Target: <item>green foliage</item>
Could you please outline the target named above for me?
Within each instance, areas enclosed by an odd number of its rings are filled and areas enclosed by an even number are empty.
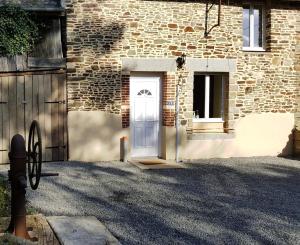
[[[0,178],[0,215],[1,217],[10,216],[10,210],[9,212],[10,204],[10,198],[9,194],[7,190],[7,183],[3,177],[1,175]]]
[[[28,240],[23,239],[15,236],[12,234],[6,233],[1,236],[0,237],[0,244],[5,245],[33,245],[37,244],[35,241],[35,243]]]
[[[9,217],[10,215],[10,200],[11,202],[10,194],[7,187],[8,182],[7,181],[4,177],[0,176],[0,217]],[[31,215],[36,214],[38,213],[36,209],[34,209],[26,200],[26,203],[27,215]]]
[[[3,55],[10,55],[23,54],[30,51],[35,43],[39,37],[39,30],[38,26],[34,20],[34,17],[28,12],[27,12],[20,7],[15,5],[5,5],[0,8],[0,53]]]

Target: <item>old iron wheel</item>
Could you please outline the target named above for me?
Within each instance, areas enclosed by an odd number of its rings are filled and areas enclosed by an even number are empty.
[[[41,175],[42,161],[42,148],[41,133],[39,124],[35,119],[30,126],[28,145],[28,175],[31,188],[34,190],[38,188],[39,183]]]

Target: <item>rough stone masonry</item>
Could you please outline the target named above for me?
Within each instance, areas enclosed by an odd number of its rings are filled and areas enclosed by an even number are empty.
[[[90,0],[66,0],[67,22],[67,65],[68,111],[100,111],[122,116],[123,128],[129,127],[129,80],[130,72],[125,72],[122,68],[122,58],[168,58],[175,59],[183,53],[189,58],[209,59],[235,59],[237,64],[236,71],[231,74],[226,88],[225,119],[225,127],[233,131],[237,120],[253,113],[297,113],[297,99],[299,88],[299,56],[296,51],[296,46],[300,41],[300,35],[296,28],[299,23],[299,4],[280,1],[265,1],[265,51],[261,52],[242,51],[243,41],[243,1],[223,1],[220,19],[221,25],[214,28],[208,36],[204,38],[206,1],[186,1],[114,0],[110,1]],[[193,112],[193,82],[187,78],[193,74],[187,70],[166,73],[163,90],[163,101],[175,97],[175,84],[181,74],[182,88],[180,99],[180,115],[181,125],[185,125],[187,132],[191,131]],[[174,110],[163,109],[163,126],[174,126]],[[208,23],[209,27],[216,23],[217,4],[211,10]]]
[[[86,1],[69,0],[66,5],[67,9],[68,82],[69,110],[101,110],[121,114],[121,57],[136,57],[140,58],[155,57],[162,57],[175,58],[184,52],[188,57],[199,58],[235,58],[238,62],[237,71],[230,81],[229,92],[229,101],[231,112],[231,120],[241,117],[253,112],[294,112],[296,108],[297,73],[300,69],[296,62],[296,44],[299,39],[296,30],[298,10],[285,4],[272,4],[270,9],[266,9],[267,22],[266,41],[266,52],[245,52],[241,50],[242,44],[242,5],[238,2],[222,5],[221,26],[214,29],[210,34],[208,38],[204,38],[204,16],[205,6],[204,1],[175,2],[162,1]],[[187,113],[183,117],[192,116]]]

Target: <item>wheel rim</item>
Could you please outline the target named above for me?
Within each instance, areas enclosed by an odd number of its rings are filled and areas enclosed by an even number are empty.
[[[28,146],[28,175],[31,188],[35,190],[38,187],[40,179],[41,174],[42,162],[42,148],[41,133],[40,128],[38,122],[34,120],[31,125],[29,133]]]

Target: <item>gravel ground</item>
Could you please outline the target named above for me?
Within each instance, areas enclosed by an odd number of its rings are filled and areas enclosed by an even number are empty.
[[[76,162],[44,163],[43,172],[60,172],[59,177],[53,177],[43,178],[37,191],[28,190],[27,195],[32,205],[46,215],[93,215],[103,222],[112,233],[123,244],[300,244],[300,161],[273,157],[260,157],[258,158],[237,158],[200,160],[187,164],[188,168],[184,169],[158,170],[141,170],[130,164],[118,162],[88,163]],[[2,174],[6,173],[2,166]]]

